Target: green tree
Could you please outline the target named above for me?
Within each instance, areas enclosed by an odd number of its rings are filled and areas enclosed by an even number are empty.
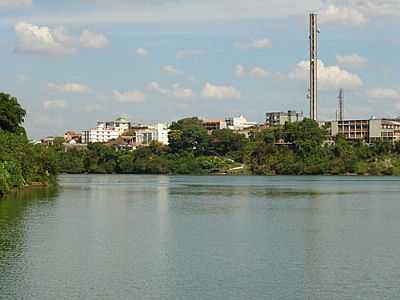
[[[215,153],[222,156],[229,154],[235,158],[237,158],[239,152],[242,151],[248,141],[248,140],[244,135],[236,133],[231,130],[227,129],[223,129],[221,130],[217,130],[213,131],[210,139],[209,152],[212,151],[210,154],[214,154]]]
[[[189,152],[197,154],[202,154],[206,152],[208,145],[209,137],[206,129],[202,126],[202,122],[197,118],[186,118],[173,123],[170,127],[169,140],[169,146],[172,153]]]
[[[24,121],[25,116],[26,112],[19,104],[16,98],[4,93],[0,93],[0,128],[7,131],[12,132],[16,132],[21,129],[21,126]]]

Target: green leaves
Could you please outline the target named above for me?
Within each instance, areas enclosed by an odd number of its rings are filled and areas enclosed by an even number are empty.
[[[0,129],[15,133],[21,126],[24,120],[26,114],[26,110],[22,109],[18,102],[16,98],[4,93],[0,93]]]

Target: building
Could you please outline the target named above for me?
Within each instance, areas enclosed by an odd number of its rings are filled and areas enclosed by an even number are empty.
[[[105,122],[101,121],[97,122],[96,127],[82,132],[81,135],[81,142],[85,144],[90,143],[106,143],[115,140],[129,130],[132,124],[126,119],[121,117],[116,119],[115,121],[111,121]]]
[[[107,122],[98,122],[96,128],[93,128],[86,131],[82,132],[82,143],[86,144],[89,143],[106,143],[112,140],[115,140],[121,135],[119,130],[116,130],[115,128],[107,126]]]
[[[164,145],[168,145],[169,143],[169,139],[168,135],[169,133],[169,129],[170,125],[167,123],[159,123],[154,126],[156,130],[156,140],[160,143]]]
[[[302,112],[290,111],[286,112],[270,112],[266,113],[266,124],[268,127],[277,126],[282,126],[288,123],[300,122],[304,120],[304,116]]]
[[[168,135],[169,131],[169,124],[165,123],[160,123],[153,126],[140,125],[136,125],[131,128],[125,135],[133,137],[133,147],[141,146],[145,146],[149,145],[152,141],[158,142],[164,145],[168,145],[169,143]]]
[[[221,120],[203,120],[202,123],[203,127],[208,130],[209,134],[210,133],[215,130],[227,129],[227,124],[225,121]]]
[[[120,117],[121,118],[117,118],[115,121],[101,122],[97,122],[97,127],[103,127],[107,129],[112,129],[116,131],[120,135],[121,135],[126,131],[127,131],[131,128],[131,124],[126,118]]]
[[[78,133],[74,131],[67,131],[64,135],[64,139],[66,143],[70,143],[74,141],[76,142],[74,143],[81,143],[81,139],[82,135],[81,133]]]
[[[227,128],[233,130],[237,131],[238,130],[242,130],[246,129],[251,128],[257,125],[257,123],[255,122],[249,122],[245,117],[241,115],[242,116],[236,117],[225,118],[227,119],[225,120]]]
[[[340,135],[349,140],[363,140],[369,142],[373,142],[377,140],[394,141],[400,141],[400,121],[391,119],[371,119],[369,120],[353,120],[333,121],[331,124],[331,132],[333,137]]]

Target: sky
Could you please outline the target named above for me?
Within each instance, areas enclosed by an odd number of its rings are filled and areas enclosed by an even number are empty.
[[[336,118],[338,90],[344,88],[346,118],[393,117],[400,116],[400,58],[400,0],[390,0],[178,0],[0,0],[0,91],[16,96],[27,112],[25,125],[31,138],[62,134],[67,130],[83,130],[94,127],[97,121],[114,119],[119,116],[127,116],[132,122],[145,123],[168,122],[190,116],[212,119],[222,119],[243,114],[250,121],[263,122],[267,111],[298,110],[308,115],[307,91],[308,85],[308,13],[313,12],[318,14],[320,32],[319,41],[319,120],[331,120]]]

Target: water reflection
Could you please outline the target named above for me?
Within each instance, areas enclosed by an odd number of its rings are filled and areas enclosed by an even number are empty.
[[[397,281],[400,276],[399,265],[400,236],[398,232],[400,221],[399,180],[380,178],[367,179],[311,177],[202,177],[180,176],[61,176],[59,193],[18,200],[14,199],[0,201],[0,298],[21,299],[302,299],[394,299],[400,292]]]
[[[12,299],[16,299],[18,287],[24,277],[22,265],[23,267],[25,259],[25,251],[28,246],[26,242],[28,233],[29,222],[36,222],[46,215],[36,214],[42,205],[48,207],[52,205],[57,194],[57,188],[52,188],[44,189],[40,188],[14,192],[4,198],[0,199],[0,292],[2,286],[8,286],[6,295]]]

